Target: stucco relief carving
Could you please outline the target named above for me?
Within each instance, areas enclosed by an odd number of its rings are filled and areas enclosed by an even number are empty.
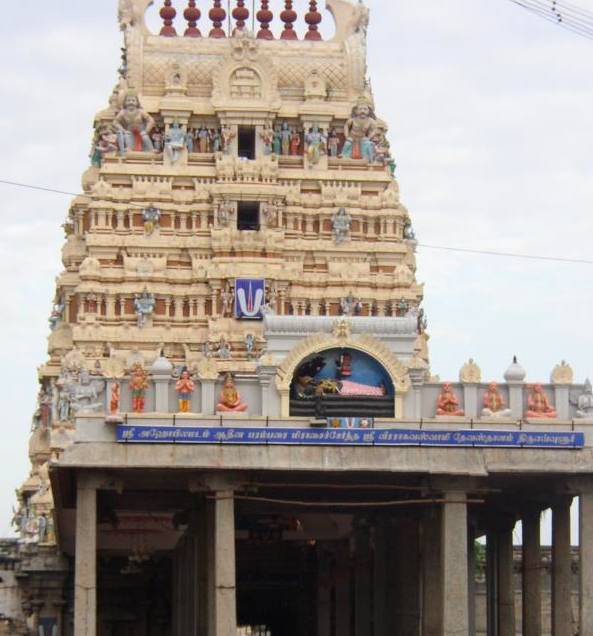
[[[289,391],[294,374],[299,364],[310,355],[328,349],[346,347],[367,353],[383,366],[393,382],[397,393],[406,393],[409,389],[411,384],[407,369],[398,359],[388,347],[379,340],[369,335],[363,335],[356,337],[344,338],[336,335],[332,332],[312,335],[301,342],[293,349],[278,368],[276,379],[276,387],[281,392]]]

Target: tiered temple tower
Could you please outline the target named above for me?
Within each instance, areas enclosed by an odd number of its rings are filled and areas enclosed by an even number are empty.
[[[298,17],[289,0],[278,17],[263,0],[256,14],[256,34],[249,31],[251,4],[237,1],[229,17],[222,3],[165,1],[160,8],[163,30],[153,35],[144,22],[151,0],[120,0],[119,21],[126,41],[119,81],[106,108],[96,115],[90,167],[83,175],[83,193],[72,202],[65,225],[66,239],[50,324],[49,358],[39,371],[40,393],[30,446],[32,472],[18,493],[17,542],[4,542],[5,578],[17,592],[0,594],[7,633],[90,636],[101,634],[232,636],[239,634],[345,636],[476,633],[472,538],[489,534],[489,624],[493,634],[514,634],[511,530],[519,518],[527,529],[525,558],[537,561],[539,511],[554,505],[558,533],[555,620],[570,625],[566,566],[570,561],[568,502],[581,494],[584,550],[593,546],[591,478],[586,469],[585,430],[593,414],[592,387],[572,386],[572,370],[564,362],[554,369],[551,384],[524,385],[525,373],[516,361],[507,371],[504,384],[484,384],[476,362],[465,363],[457,384],[430,378],[422,286],[416,281],[415,238],[408,212],[401,203],[385,123],[378,117],[366,70],[367,7],[347,0],[326,0],[335,22],[335,37],[324,42],[318,27],[324,16],[311,1],[304,35],[293,28]],[[539,581],[528,573],[523,578],[525,624],[538,626]],[[582,571],[581,620],[585,635],[592,619],[593,558]],[[283,23],[279,37],[270,28],[276,16]]]

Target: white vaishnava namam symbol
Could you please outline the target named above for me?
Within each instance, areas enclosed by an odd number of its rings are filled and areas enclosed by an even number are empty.
[[[264,287],[264,281],[258,280],[237,280],[236,285],[236,297],[237,309],[236,313],[238,318],[260,318],[263,307],[265,290]]]

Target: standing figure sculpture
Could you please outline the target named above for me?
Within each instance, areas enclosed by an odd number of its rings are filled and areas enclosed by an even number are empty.
[[[330,133],[329,131],[327,143],[329,155],[333,158],[337,158],[339,153],[339,146],[340,140],[339,136],[336,131],[335,128],[331,128]]]
[[[123,156],[127,151],[154,151],[154,147],[150,135],[155,125],[154,119],[142,109],[138,97],[132,93],[128,93],[125,99],[123,108],[116,117],[114,121],[114,125],[116,132],[120,154]]]
[[[354,159],[366,159],[370,162],[374,161],[374,151],[373,144],[371,140],[374,135],[376,126],[375,116],[369,101],[362,96],[352,110],[351,118],[347,120],[344,130],[346,140],[342,152],[342,157]]]
[[[265,124],[259,135],[264,147],[264,154],[269,155],[273,153],[274,132],[269,124]]]
[[[236,135],[234,131],[230,127],[225,124],[221,129],[221,134],[223,145],[223,151],[225,155],[230,155],[232,143]]]
[[[151,140],[153,144],[154,150],[157,153],[161,153],[163,150],[163,141],[164,137],[163,132],[159,126],[155,125],[150,135]]]
[[[165,148],[170,161],[174,164],[179,160],[182,151],[186,146],[186,134],[177,121],[175,121],[170,127],[166,137]]]
[[[137,317],[137,326],[142,329],[145,326],[147,317],[153,314],[156,302],[154,295],[145,290],[144,290],[141,295],[136,295],[134,301],[134,305]]]
[[[121,395],[120,390],[120,386],[119,382],[111,382],[110,407],[110,415],[114,416],[118,414],[120,409],[120,397]]]
[[[281,154],[285,156],[290,154],[291,132],[287,122],[283,122],[280,133],[281,141]]]
[[[103,125],[98,131],[91,156],[91,164],[97,167],[101,167],[104,157],[109,153],[118,151],[118,140],[117,135],[112,127],[108,125]]]
[[[192,397],[195,386],[195,384],[191,378],[189,373],[187,370],[183,370],[179,379],[176,383],[176,390],[178,397],[178,409],[180,413],[189,413],[191,409],[191,405]]]
[[[545,418],[557,418],[557,412],[551,405],[545,393],[541,384],[535,384],[531,389],[528,399],[528,406],[525,417],[538,419]]]
[[[332,230],[334,242],[338,245],[343,243],[350,239],[350,234],[352,223],[352,216],[346,212],[345,208],[340,208],[336,214],[332,217]]]
[[[222,139],[221,134],[219,129],[212,129],[211,132],[212,152],[217,153],[221,152],[222,148]]]
[[[279,126],[275,126],[273,134],[273,153],[276,155],[282,155],[282,134],[281,130]]]
[[[147,374],[143,367],[139,364],[136,364],[132,369],[129,385],[131,391],[132,401],[132,409],[134,413],[143,413],[145,406],[145,394],[148,384]]]
[[[511,410],[506,407],[504,399],[501,395],[496,382],[491,382],[488,386],[487,390],[483,397],[483,403],[482,416],[487,417],[511,417]]]
[[[290,155],[294,156],[298,156],[301,143],[301,136],[299,131],[295,128],[291,131],[290,142]]]
[[[437,416],[464,416],[464,411],[459,408],[459,401],[452,389],[450,383],[445,383],[443,386],[437,402],[437,410],[436,412]]]
[[[222,412],[243,412],[247,410],[247,405],[242,402],[231,373],[226,373],[224,384],[220,394],[219,401],[217,405],[217,411]]]
[[[314,165],[318,164],[322,156],[325,152],[326,142],[326,138],[325,136],[318,126],[314,126],[305,136],[306,150],[307,157],[310,165]]]
[[[198,130],[197,135],[199,147],[199,153],[208,153],[210,150],[210,133],[208,129],[202,124]]]
[[[158,226],[160,221],[161,215],[161,210],[157,208],[151,204],[146,208],[142,212],[143,217],[144,227],[146,235],[150,236]]]

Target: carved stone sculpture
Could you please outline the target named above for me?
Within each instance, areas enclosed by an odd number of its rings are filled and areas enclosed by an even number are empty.
[[[551,377],[552,383],[556,385],[569,385],[573,383],[574,379],[574,374],[573,370],[569,364],[563,359],[560,364],[555,366],[552,372]]]
[[[178,398],[178,409],[180,413],[190,413],[192,397],[195,386],[195,384],[191,378],[189,373],[187,370],[183,370],[179,379],[176,383],[176,390]]]
[[[154,295],[146,290],[144,290],[141,295],[136,295],[134,302],[134,305],[137,317],[137,324],[139,328],[143,328],[146,324],[147,317],[153,314],[156,303]]]
[[[545,393],[541,384],[535,384],[531,389],[528,398],[528,408],[525,415],[529,418],[541,419],[542,418],[557,418],[557,412],[551,405]]]
[[[483,398],[483,405],[482,416],[489,417],[511,417],[511,410],[504,407],[506,406],[503,398],[499,390],[496,382],[491,382],[488,386],[488,388]]]
[[[354,159],[366,159],[370,162],[374,161],[374,146],[371,140],[374,135],[376,127],[376,119],[370,102],[365,96],[361,96],[352,110],[351,118],[347,120],[344,130],[346,141],[342,150],[342,157]]]
[[[469,361],[464,364],[460,371],[459,377],[462,383],[479,383],[481,380],[481,371],[479,367],[471,357]]]
[[[313,126],[311,130],[305,135],[306,151],[307,158],[310,166],[314,166],[318,164],[326,149],[326,137],[318,126]]]
[[[350,235],[352,223],[352,216],[346,212],[345,208],[340,208],[336,214],[332,217],[332,230],[334,241],[338,245],[343,243],[350,239]]]
[[[436,412],[437,416],[464,416],[464,411],[459,408],[459,401],[452,389],[450,383],[445,383],[443,386],[437,402],[437,410]]]
[[[217,406],[217,411],[222,412],[244,412],[248,409],[247,405],[242,402],[231,373],[227,373]]]
[[[174,122],[169,129],[165,141],[165,149],[171,163],[174,164],[179,160],[181,153],[186,146],[187,141],[185,132],[178,122]]]
[[[144,412],[145,404],[145,394],[148,387],[148,381],[147,374],[143,367],[139,364],[136,364],[132,369],[129,385],[132,397],[132,409],[134,413],[140,413]]]
[[[160,221],[161,215],[161,211],[157,208],[152,205],[142,210],[145,233],[150,236],[158,226]]]
[[[593,419],[593,387],[590,380],[586,379],[583,392],[578,398],[576,404],[577,409],[575,414],[578,419]]]
[[[128,151],[154,151],[154,147],[151,139],[150,134],[155,124],[154,119],[142,109],[138,97],[132,93],[128,93],[125,99],[123,108],[116,117],[114,121],[114,125],[116,132],[120,154],[124,155]]]

